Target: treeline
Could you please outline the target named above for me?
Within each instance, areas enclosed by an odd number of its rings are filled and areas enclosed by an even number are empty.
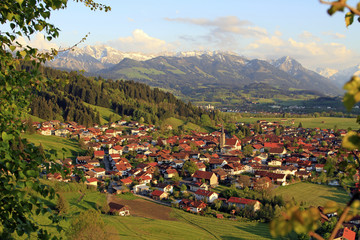
[[[193,106],[190,102],[186,104],[170,93],[162,91],[157,88],[152,89],[147,85],[131,81],[119,81],[105,80],[100,77],[93,78],[84,76],[76,72],[66,72],[45,67],[41,70],[45,77],[60,83],[40,91],[34,89],[34,98],[31,105],[31,114],[44,119],[57,119],[67,121],[76,121],[87,126],[100,122],[100,117],[98,113],[90,107],[85,106],[83,102],[93,105],[110,108],[116,113],[122,116],[131,116],[133,120],[141,120],[148,123],[156,124],[160,121],[169,117],[176,117],[196,123],[200,121],[201,115],[205,113],[203,109]]]
[[[50,120],[55,119],[62,121],[74,121],[80,124],[87,126],[91,126],[95,123],[100,124],[100,114],[89,107],[86,107],[80,99],[72,96],[71,95],[67,96],[62,95],[59,91],[56,90],[52,93],[44,91],[40,91],[34,96],[30,105],[30,111],[31,115]]]

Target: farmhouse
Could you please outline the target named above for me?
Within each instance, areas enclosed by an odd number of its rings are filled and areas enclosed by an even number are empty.
[[[124,205],[119,204],[112,202],[109,203],[110,210],[109,212],[114,215],[124,216],[128,216],[130,215],[130,211],[129,208]]]
[[[195,197],[197,200],[201,200],[206,202],[211,203],[215,200],[218,199],[218,193],[201,189],[198,189],[195,193]]]
[[[248,208],[254,211],[256,211],[260,209],[260,207],[261,203],[259,201],[255,200],[248,199],[235,197],[231,197],[227,200],[227,204],[230,205],[235,205],[236,207],[243,208],[247,207]]]
[[[160,190],[155,189],[157,190],[154,190],[151,194],[151,195],[153,199],[158,200],[167,199],[168,197],[168,193]]]
[[[201,182],[204,181],[211,186],[217,186],[218,184],[218,179],[215,173],[211,172],[203,171],[197,170],[199,171],[196,171],[192,177],[193,177],[193,181],[197,182]]]

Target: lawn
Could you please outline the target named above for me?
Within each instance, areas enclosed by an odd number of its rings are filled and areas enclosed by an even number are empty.
[[[66,158],[68,157],[73,158],[79,155],[80,155],[84,154],[84,150],[81,149],[79,144],[77,140],[69,139],[61,137],[55,136],[46,136],[38,134],[22,134],[22,138],[26,138],[29,142],[33,143],[36,145],[42,145],[44,149],[50,150],[52,149],[56,150],[59,158],[65,157]],[[66,149],[63,153],[62,148]]]
[[[289,200],[293,197],[298,203],[302,202],[305,203],[305,206],[324,206],[326,202],[330,201],[334,201],[338,203],[343,206],[345,205],[350,198],[348,194],[342,188],[338,187],[302,182],[291,185],[282,187],[278,187],[274,192],[275,194],[284,196],[284,200]]]
[[[285,125],[292,125],[290,121],[294,120],[294,122],[293,126],[298,126],[300,122],[301,122],[304,128],[332,128],[336,125],[338,129],[348,129],[349,127],[355,130],[359,128],[359,124],[356,123],[356,118],[345,118],[329,117],[307,118],[265,118],[267,117],[261,118],[255,117],[253,118],[249,117],[243,118],[239,117],[241,118],[237,118],[237,121],[248,123],[254,123],[259,120],[264,120],[273,122],[274,121],[280,122],[280,124]],[[286,122],[281,120],[286,119]]]

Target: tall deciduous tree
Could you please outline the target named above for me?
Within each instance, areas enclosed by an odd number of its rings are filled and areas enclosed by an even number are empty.
[[[11,238],[15,231],[19,235],[37,232],[39,239],[47,238],[48,233],[37,226],[32,217],[34,206],[37,206],[36,214],[52,211],[40,198],[55,196],[55,192],[52,188],[41,183],[38,179],[41,171],[40,166],[44,166],[47,172],[52,171],[60,171],[60,167],[53,163],[50,170],[49,153],[41,154],[38,149],[20,138],[20,133],[25,130],[21,120],[22,114],[28,111],[30,99],[30,92],[33,87],[40,88],[45,86],[45,80],[41,75],[39,69],[40,64],[51,58],[58,52],[54,49],[47,53],[40,53],[37,49],[19,44],[16,39],[21,36],[30,38],[33,34],[42,31],[48,41],[59,36],[59,29],[48,21],[52,11],[66,8],[68,0],[2,0],[0,4],[0,24],[9,27],[10,31],[0,31],[0,38],[0,118],[0,195],[0,239],[6,239]],[[78,2],[82,2],[93,10],[100,8],[109,11],[109,7],[96,3],[92,0],[75,0]],[[24,189],[31,189],[38,193],[28,197]],[[12,146],[18,146],[21,142],[25,147],[24,151],[19,151]],[[31,68],[25,67],[25,63],[30,62]],[[52,214],[51,219],[56,220]]]

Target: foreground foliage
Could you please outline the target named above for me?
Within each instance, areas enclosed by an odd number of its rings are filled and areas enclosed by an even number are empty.
[[[17,42],[16,38],[22,36],[30,38],[35,32],[43,31],[48,41],[59,36],[59,29],[48,21],[52,11],[66,8],[68,0],[3,0],[0,4],[0,24],[9,27],[10,31],[0,31],[0,38],[1,45],[0,52],[0,154],[0,167],[1,171],[0,180],[0,239],[9,239],[15,231],[20,236],[36,232],[39,239],[45,239],[49,237],[48,232],[40,228],[33,219],[31,215],[52,212],[51,208],[42,199],[46,197],[54,198],[55,192],[52,188],[38,181],[42,171],[50,172],[61,171],[60,166],[53,163],[50,170],[51,154],[46,152],[22,139],[20,134],[25,128],[21,121],[22,114],[27,111],[30,100],[30,92],[33,87],[39,89],[45,86],[46,81],[38,71],[40,64],[56,55],[57,49],[47,53],[41,53],[36,49],[29,46],[23,46]],[[108,11],[109,7],[96,3],[91,0],[77,0],[94,10],[98,8]],[[23,61],[29,61],[32,66],[31,70],[21,68]],[[38,193],[29,197],[26,193],[26,188]],[[55,222],[59,220],[54,213],[48,217]]]

